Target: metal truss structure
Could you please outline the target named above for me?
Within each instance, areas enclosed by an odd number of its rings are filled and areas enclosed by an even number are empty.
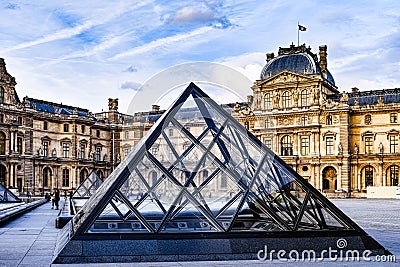
[[[74,192],[72,195],[72,198],[89,198],[93,195],[103,182],[94,169],[82,182]]]
[[[72,241],[93,239],[100,240],[113,239],[144,240],[206,238],[237,238],[242,242],[247,237],[267,237],[278,238],[284,236],[297,237],[326,236],[365,236],[374,247],[384,249],[355,223],[279,158],[192,82],[176,101],[164,114],[95,193],[77,213],[64,231],[69,237],[57,248],[61,256],[64,245]],[[55,262],[62,262],[69,257],[60,256]],[[155,253],[166,254],[159,251]]]

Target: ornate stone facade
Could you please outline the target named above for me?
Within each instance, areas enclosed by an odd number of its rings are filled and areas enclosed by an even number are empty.
[[[232,114],[278,155],[280,156],[314,186],[330,195],[361,196],[368,185],[379,186],[398,186],[400,161],[399,142],[400,89],[382,90],[361,92],[355,87],[351,93],[339,92],[327,67],[327,46],[320,46],[319,60],[305,45],[298,47],[292,46],[280,50],[279,55],[275,58],[273,54],[267,54],[267,63],[263,70],[260,80],[255,81],[252,87],[254,100],[245,107],[236,107]],[[245,108],[253,111],[247,117],[241,110]]]

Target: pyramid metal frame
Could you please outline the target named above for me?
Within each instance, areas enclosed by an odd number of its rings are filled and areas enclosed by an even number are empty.
[[[20,199],[16,196],[8,189],[4,186],[5,185],[0,184],[0,203],[15,202],[21,202],[21,199]]]
[[[97,190],[101,185],[103,182],[101,178],[100,178],[95,170],[93,170],[82,182],[76,189],[72,195],[72,198],[90,198]]]
[[[255,238],[259,241],[247,241],[247,250],[243,248],[232,250],[215,252],[225,256],[241,254],[246,258],[254,258],[256,249],[269,238],[293,238],[289,242],[302,246],[298,238],[320,237],[323,242],[315,239],[315,247],[332,242],[332,238],[346,236],[354,241],[353,246],[359,249],[369,248],[387,253],[383,247],[365,233],[362,229],[298,174],[195,85],[191,83],[175,102],[163,115],[135,147],[127,157],[114,171],[74,217],[64,230],[63,242],[59,244],[54,262],[70,262],[73,257],[91,257],[66,253],[72,249],[67,247],[69,243],[84,242],[88,240],[105,240],[124,239],[134,243],[139,240],[174,240],[179,243],[183,240],[196,240],[204,237],[232,242],[245,242],[243,238]],[[220,199],[217,206],[206,196],[208,187],[222,174],[226,175],[233,187],[225,201]],[[185,102],[191,100],[205,125],[202,133],[194,133],[186,129],[182,119]],[[168,126],[179,130],[180,137],[188,143],[183,150],[179,149],[167,132]],[[163,142],[171,159],[161,158],[152,150]],[[160,171],[160,175],[150,183],[144,176],[143,169]],[[200,169],[206,164],[213,167],[212,173],[200,180]],[[186,252],[172,251],[160,249],[150,255],[178,254],[182,256]],[[128,252],[114,251],[114,256],[135,255],[138,251]],[[208,252],[197,249],[197,254],[202,254],[203,259],[210,259]],[[146,212],[145,205],[152,205],[157,211]],[[197,152],[197,160],[191,158]]]

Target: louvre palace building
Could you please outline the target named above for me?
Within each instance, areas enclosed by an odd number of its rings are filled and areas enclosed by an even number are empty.
[[[399,135],[400,89],[387,89],[368,91],[353,88],[348,92],[336,87],[334,78],[328,69],[327,46],[320,46],[317,55],[309,47],[292,45],[286,48],[279,48],[277,55],[268,52],[265,67],[251,88],[253,92],[246,103],[224,104],[222,107],[315,187],[332,197],[364,197],[367,186],[398,186],[400,157],[399,148]],[[76,188],[94,169],[104,180],[133,148],[163,113],[155,104],[150,110],[133,114],[123,114],[118,111],[118,98],[108,98],[109,111],[93,113],[84,108],[59,104],[27,97],[20,99],[15,88],[16,79],[7,72],[5,61],[0,58],[0,183],[23,194],[29,191],[39,196],[56,188],[66,191]],[[204,126],[189,120],[187,126],[192,132],[197,127],[200,131]],[[215,192],[226,190],[227,182],[222,179],[220,184],[215,185]],[[147,178],[151,181],[156,173],[149,173]],[[208,175],[207,170],[201,170],[203,178]],[[174,132],[170,130],[168,134],[173,137]],[[151,151],[154,156],[158,151]]]

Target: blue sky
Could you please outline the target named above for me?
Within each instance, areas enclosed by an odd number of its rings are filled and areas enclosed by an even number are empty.
[[[138,87],[163,69],[182,63],[197,61],[210,61],[225,64],[242,72],[252,80],[257,79],[265,62],[265,54],[297,42],[297,21],[308,29],[300,34],[300,43],[307,43],[316,54],[319,45],[327,44],[328,48],[328,66],[340,91],[348,91],[355,86],[363,90],[367,90],[400,87],[400,2],[395,0],[357,1],[336,0],[332,1],[267,1],[216,0],[194,1],[61,1],[37,0],[33,1],[0,1],[0,56],[6,60],[8,70],[17,80],[17,91],[21,99],[25,96],[86,108],[96,112],[107,109],[107,98],[120,98],[120,111],[125,112]]]

